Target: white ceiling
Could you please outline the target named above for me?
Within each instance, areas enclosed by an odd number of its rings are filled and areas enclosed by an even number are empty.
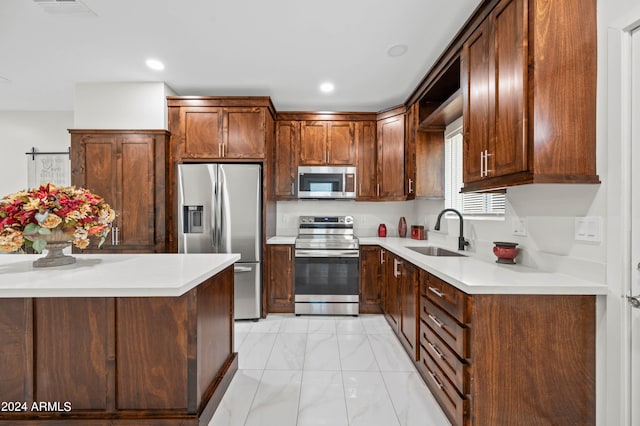
[[[47,13],[32,0],[0,0],[0,110],[73,110],[74,84],[80,82],[114,82],[165,81],[178,95],[243,95],[270,96],[278,110],[377,111],[404,102],[481,0],[91,0],[82,0],[95,14],[72,15]],[[160,59],[167,66],[163,72],[150,71],[144,64],[148,57]],[[396,58],[387,55],[387,50],[395,44],[407,44],[408,53]],[[321,94],[317,88],[325,79],[336,84],[333,94]]]

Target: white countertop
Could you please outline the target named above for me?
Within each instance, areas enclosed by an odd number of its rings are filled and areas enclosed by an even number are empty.
[[[295,242],[296,236],[275,236],[268,239],[267,240],[267,244],[284,244],[291,245],[295,244]]]
[[[31,263],[44,255],[4,254],[0,256],[0,298],[21,297],[128,297],[179,296],[187,292],[205,280],[217,274],[240,259],[240,254],[73,254],[78,259],[75,264],[57,267],[34,268]]]
[[[415,265],[435,275],[469,294],[523,294],[556,295],[560,294],[573,295],[605,295],[608,289],[604,283],[591,282],[567,275],[542,271],[516,264],[512,265],[500,264],[471,257],[439,257],[423,255],[406,247],[427,246],[432,245],[427,241],[393,237],[386,238],[372,237],[359,237],[360,245],[378,245],[396,254]]]

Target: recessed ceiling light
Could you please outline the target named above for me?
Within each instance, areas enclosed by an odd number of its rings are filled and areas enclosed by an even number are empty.
[[[330,93],[334,91],[335,87],[333,83],[329,82],[323,82],[320,86],[319,88],[321,92],[326,93]]]
[[[164,70],[165,66],[162,62],[156,59],[147,59],[145,63],[149,68],[156,71],[160,71]]]
[[[388,50],[387,52],[388,56],[393,57],[398,57],[404,55],[408,50],[408,46],[405,44],[396,44],[398,45],[391,46]]]

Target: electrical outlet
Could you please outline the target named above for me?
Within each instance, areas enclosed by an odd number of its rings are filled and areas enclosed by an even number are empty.
[[[602,225],[602,217],[575,217],[574,223],[575,235],[575,240],[582,241],[599,242],[601,241]]]
[[[512,218],[512,234],[518,236],[527,236],[527,232],[526,219],[524,218]]]

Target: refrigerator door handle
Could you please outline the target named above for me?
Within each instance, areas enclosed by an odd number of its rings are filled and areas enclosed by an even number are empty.
[[[231,253],[232,249],[231,244],[231,218],[229,197],[226,176],[224,166],[218,166],[218,186],[219,190],[218,197],[219,226],[218,249],[218,253]]]
[[[210,217],[211,233],[211,241],[214,254],[217,251],[217,246],[218,232],[217,225],[218,219],[216,211],[218,203],[217,196],[217,165],[208,165],[207,168],[209,176],[210,181],[211,193],[210,195],[211,199],[211,210],[209,213]]]
[[[234,265],[234,272],[238,273],[242,273],[251,272],[252,270],[252,268],[250,267]]]

